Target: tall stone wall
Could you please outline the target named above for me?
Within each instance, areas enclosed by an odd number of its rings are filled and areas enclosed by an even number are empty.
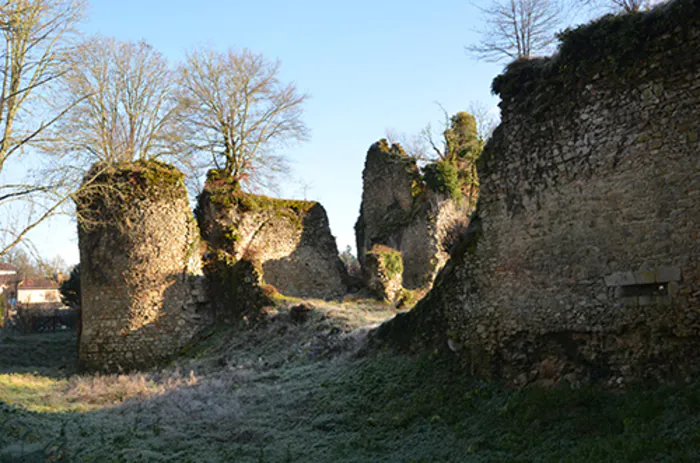
[[[197,214],[204,239],[209,246],[210,278],[214,283],[227,274],[227,285],[213,284],[221,290],[235,281],[244,282],[237,278],[238,268],[244,268],[248,280],[255,280],[253,286],[260,284],[268,285],[268,291],[276,291],[286,296],[329,299],[342,297],[347,291],[347,271],[340,260],[335,240],[331,233],[325,209],[319,203],[308,201],[284,200],[246,193],[224,180],[215,180],[210,177],[198,203]],[[220,302],[228,307],[219,307],[219,312],[226,313],[231,310],[242,313],[254,308],[256,304],[236,309],[234,305],[247,304],[244,297],[233,297],[228,300],[224,297]],[[253,278],[250,274],[252,268],[257,276]],[[249,262],[242,267],[239,262]]]
[[[86,178],[90,178],[103,171],[77,201],[81,266],[82,331],[79,346],[79,359],[84,368],[110,371],[117,371],[150,366],[176,353],[208,322],[199,253],[199,233],[190,208],[181,173],[169,166],[154,162],[140,162],[112,167],[97,164]]]
[[[463,241],[435,283],[433,291],[410,313],[381,328],[379,336],[389,334],[405,345],[428,343],[445,345],[457,352],[471,371],[508,380],[515,385],[602,378],[618,386],[633,378],[681,379],[700,370],[700,100],[700,1],[680,0],[649,13],[606,18],[566,34],[558,54],[548,59],[515,63],[494,81],[494,90],[501,95],[502,122],[482,155],[480,168],[481,192],[476,214]]]
[[[415,160],[405,154],[399,145],[390,146],[384,139],[371,146],[368,152],[363,173],[363,192],[359,218],[355,226],[358,257],[362,265],[366,255],[375,244],[388,246],[401,252],[404,264],[403,285],[409,289],[425,288],[431,284],[437,272],[448,259],[447,244],[448,236],[454,226],[466,222],[466,208],[445,195],[436,192],[426,186]]]

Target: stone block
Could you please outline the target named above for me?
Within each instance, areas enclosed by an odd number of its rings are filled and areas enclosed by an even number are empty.
[[[681,281],[681,269],[678,267],[660,267],[656,270],[655,281],[661,283],[665,283],[673,281]]]
[[[638,271],[634,272],[634,276],[635,284],[652,284],[656,282],[656,275],[654,271]]]
[[[606,286],[611,287],[624,286],[637,284],[634,274],[629,271],[624,272],[616,272],[604,278]]]
[[[675,281],[670,281],[667,286],[667,293],[669,297],[669,298],[673,298],[678,295],[679,289],[679,284]]]

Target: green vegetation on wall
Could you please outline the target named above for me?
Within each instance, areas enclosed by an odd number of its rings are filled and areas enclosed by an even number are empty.
[[[437,162],[426,165],[423,169],[423,178],[427,186],[434,191],[450,196],[454,200],[459,201],[462,197],[462,183],[460,177],[458,168],[455,162],[449,159],[445,159]]]
[[[475,118],[467,112],[458,112],[450,118],[449,125],[443,132],[444,151],[439,159],[422,167],[422,178],[425,184],[432,190],[448,196],[454,200],[460,202],[465,198],[472,198],[478,194],[479,182],[476,170],[476,162],[483,149],[484,143],[479,135]]]
[[[274,294],[269,287],[265,288],[262,276],[262,268],[255,262],[244,259],[237,260],[224,251],[220,250],[204,259],[204,271],[208,281],[210,293],[216,309],[216,316],[218,320],[227,321],[238,321],[244,317],[255,318],[263,307],[274,304],[270,297]]]
[[[402,274],[404,270],[403,259],[400,251],[384,245],[374,245],[371,250],[370,253],[376,256],[381,268],[388,279],[391,279],[398,275]]]
[[[240,212],[274,211],[290,210],[303,215],[319,203],[312,201],[281,199],[244,192],[241,187],[240,183],[229,177],[227,177],[219,170],[212,169],[207,174],[207,179],[205,189],[209,196],[212,203],[224,208],[237,208]]]
[[[149,160],[139,160],[137,161],[107,165],[99,163],[93,167],[87,177],[95,176],[95,184],[120,185],[123,192],[147,194],[151,195],[161,190],[168,191],[173,187],[184,187],[184,174],[173,166],[159,161]]]
[[[79,226],[86,229],[111,224],[123,224],[123,215],[135,208],[139,208],[138,202],[146,200],[153,201],[164,201],[182,199],[187,197],[183,173],[173,166],[158,161],[148,160],[139,160],[134,162],[110,164],[98,163],[93,166],[85,177],[84,185],[76,199],[79,213],[78,218]]]

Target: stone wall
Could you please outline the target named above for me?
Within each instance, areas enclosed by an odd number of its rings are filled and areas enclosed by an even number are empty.
[[[559,53],[550,59],[515,63],[493,83],[501,98],[502,121],[480,159],[481,190],[477,212],[460,247],[439,276],[431,293],[409,314],[383,327],[377,335],[389,335],[404,345],[431,344],[449,345],[473,372],[505,379],[517,386],[532,383],[551,384],[560,380],[602,379],[618,386],[633,378],[682,379],[700,369],[700,103],[700,6],[696,0],[681,0],[647,14],[609,17],[566,34]]]
[[[275,291],[287,296],[313,298],[330,299],[342,297],[347,291],[347,273],[339,257],[335,240],[331,233],[325,209],[319,203],[308,201],[284,200],[246,193],[222,180],[214,180],[210,178],[199,200],[197,215],[204,239],[208,244],[210,257],[221,263],[210,267],[213,281],[220,279],[223,262],[230,266],[245,260],[255,267],[270,291]],[[242,303],[238,297],[238,302],[231,300],[227,305]],[[219,307],[224,313],[232,307]]]
[[[452,227],[464,224],[467,213],[465,207],[452,200],[447,196],[436,192],[426,186],[415,160],[405,154],[399,145],[390,146],[384,139],[370,146],[363,173],[363,192],[359,218],[355,226],[359,263],[364,264],[365,256],[376,243],[401,251],[404,263],[403,284],[406,288],[413,289],[428,287],[449,256],[447,249],[447,239]]]
[[[199,254],[199,233],[190,208],[181,173],[169,166],[154,162],[140,162],[107,168],[97,164],[87,176],[92,177],[103,169],[97,180],[77,201],[81,266],[82,331],[79,346],[79,361],[84,368],[110,371],[118,371],[150,366],[174,354],[187,343],[208,321]]]

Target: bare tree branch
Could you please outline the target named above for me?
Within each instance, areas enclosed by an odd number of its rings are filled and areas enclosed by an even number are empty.
[[[556,40],[555,33],[560,26],[565,13],[563,0],[491,0],[490,5],[486,7],[476,7],[482,12],[484,28],[479,31],[481,39],[478,44],[466,46],[465,50],[469,55],[481,60],[492,62],[499,62],[505,60],[529,59],[533,56],[550,52]]]
[[[172,97],[172,78],[166,60],[147,43],[120,42],[112,38],[94,36],[83,43],[68,57],[66,74],[59,90],[64,99],[77,102],[55,127],[51,138],[43,145],[45,152],[71,159],[65,162],[89,167],[94,162],[114,163],[153,158],[168,154],[171,146],[167,141],[177,105]]]
[[[49,91],[63,76],[66,52],[70,49],[70,39],[75,24],[81,17],[84,7],[84,0],[6,0],[0,4],[0,74],[2,74],[0,86],[0,175],[9,161],[15,162],[28,146],[34,146],[49,128],[65,115],[70,106],[56,107],[51,111],[44,105]],[[0,256],[4,255],[41,222],[58,211],[67,199],[59,196],[54,183],[36,179],[31,181],[0,184],[0,204],[3,208],[0,216],[13,222],[10,227],[2,231]]]

